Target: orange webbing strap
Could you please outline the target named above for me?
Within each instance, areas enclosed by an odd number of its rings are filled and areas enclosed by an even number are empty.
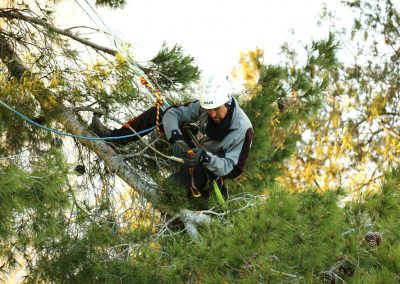
[[[196,197],[196,198],[201,196],[201,191],[200,193],[195,185],[194,180],[194,167],[190,167],[189,169],[189,173],[191,176],[191,186],[189,188],[193,196]],[[186,154],[191,157],[195,154],[194,153],[192,149],[188,149]]]
[[[153,89],[152,87],[146,79],[142,76],[140,79],[141,84],[142,84],[148,88],[156,98],[156,103],[155,101],[156,107],[156,128],[158,133],[161,133],[161,131],[159,127],[160,115],[160,107],[163,103],[163,101],[161,97],[161,92],[157,89]]]
[[[189,188],[193,196],[194,197],[196,198],[201,197],[201,192],[196,189],[198,188],[192,187]]]
[[[191,176],[191,186],[189,188],[194,198],[195,197],[201,197],[201,192],[199,192],[194,183],[194,168],[189,168],[189,172]]]
[[[134,117],[132,118],[124,124],[123,125],[124,128],[128,128],[129,129],[132,125],[132,123],[136,117]]]

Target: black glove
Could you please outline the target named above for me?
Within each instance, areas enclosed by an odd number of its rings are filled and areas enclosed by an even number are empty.
[[[203,149],[199,148],[194,148],[190,151],[185,153],[185,154],[183,157],[184,162],[187,166],[191,167],[202,164],[206,156],[206,152]]]
[[[173,156],[180,158],[183,158],[185,154],[190,148],[187,143],[182,140],[177,140],[171,144],[171,148]]]

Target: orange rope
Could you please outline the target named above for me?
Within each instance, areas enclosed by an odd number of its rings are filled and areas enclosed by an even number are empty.
[[[160,114],[160,107],[163,103],[163,101],[161,97],[161,92],[157,89],[154,90],[147,80],[142,76],[140,79],[141,84],[142,84],[148,88],[153,94],[156,98],[155,104],[156,106],[156,128],[158,133],[161,133],[160,126],[159,128]]]

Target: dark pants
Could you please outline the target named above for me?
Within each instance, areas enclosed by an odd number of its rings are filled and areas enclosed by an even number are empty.
[[[156,107],[152,107],[138,116],[134,118],[129,121],[122,127],[118,129],[111,130],[111,136],[113,137],[120,136],[124,136],[133,134],[132,130],[128,128],[128,125],[133,128],[136,132],[140,132],[147,129],[154,127],[156,124],[156,111],[157,113]],[[136,141],[140,138],[137,136],[126,138],[113,140],[113,143],[123,146],[131,142]],[[153,131],[151,130],[145,131],[139,135],[144,136]],[[160,109],[160,119],[159,123],[161,123],[161,119],[164,112]],[[160,129],[163,131],[162,125],[160,125]]]
[[[204,167],[199,165],[193,168],[193,181],[192,176],[188,167],[184,166],[177,172],[168,177],[168,179],[181,186],[187,189],[189,196],[195,196],[195,193],[191,189],[194,185],[198,192],[200,192],[202,197],[209,197],[209,195],[212,190],[212,183],[214,179],[215,179],[222,195],[225,200],[229,199],[228,198],[228,189],[225,184],[223,178],[218,178]]]
[[[194,186],[199,193],[204,197],[208,196],[209,190],[209,185],[210,173],[201,165],[193,167],[193,179],[189,168],[183,165],[180,170],[168,177],[168,179],[181,186],[187,189],[190,194],[193,194],[190,189]]]

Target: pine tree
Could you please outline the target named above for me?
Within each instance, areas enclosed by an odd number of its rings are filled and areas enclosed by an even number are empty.
[[[296,150],[304,125],[313,125],[330,87],[338,78],[337,42],[332,34],[325,40],[312,42],[306,49],[308,56],[305,65],[293,64],[269,65],[262,61],[262,54],[258,52],[251,57],[256,69],[248,97],[239,97],[253,124],[256,135],[243,180],[229,182],[231,193],[226,212],[214,204],[213,198],[202,204],[188,201],[185,195],[162,181],[177,165],[147,149],[139,142],[117,150],[106,143],[59,137],[36,128],[10,111],[0,111],[0,129],[2,134],[0,148],[0,218],[0,255],[2,270],[17,265],[21,257],[27,262],[28,282],[193,283],[333,283],[343,281],[352,283],[397,282],[399,273],[399,205],[398,187],[400,175],[398,170],[389,171],[380,190],[356,196],[344,205],[343,200],[348,193],[345,188],[321,192],[318,186],[295,191],[278,183],[280,175],[285,175],[286,163]],[[155,102],[142,94],[143,87],[137,85],[138,69],[142,70],[163,93],[182,101],[200,75],[192,57],[183,54],[180,47],[163,45],[158,55],[145,66],[131,64],[123,55],[114,50],[96,45],[58,28],[50,14],[42,10],[45,21],[29,10],[0,9],[0,15],[5,21],[0,34],[1,90],[0,99],[43,125],[59,129],[72,134],[90,136],[87,127],[92,111],[103,114],[107,124],[117,126]],[[106,57],[87,67],[70,43],[71,37],[92,48]],[[154,134],[146,139],[168,154],[168,143]],[[293,62],[290,49],[284,46],[287,62]],[[174,222],[180,219],[185,227]],[[310,177],[315,179],[315,173],[311,171]],[[207,210],[195,211],[205,206]]]

